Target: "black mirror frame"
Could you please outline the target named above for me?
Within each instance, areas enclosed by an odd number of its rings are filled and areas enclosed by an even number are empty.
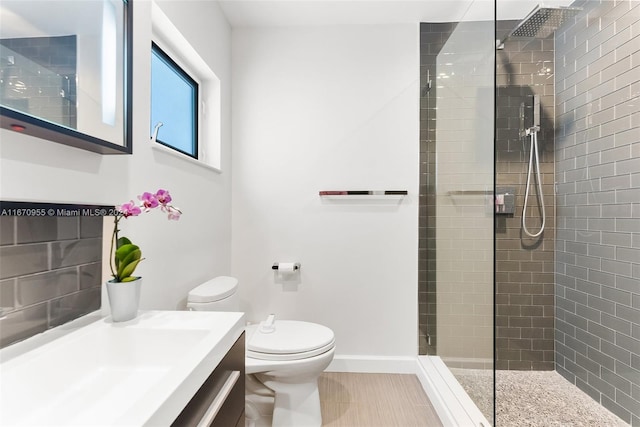
[[[124,145],[120,145],[26,114],[17,111],[0,105],[0,127],[47,140],[101,154],[132,154],[132,67],[133,29],[133,13],[131,0],[123,0],[124,6],[124,65],[124,130]]]

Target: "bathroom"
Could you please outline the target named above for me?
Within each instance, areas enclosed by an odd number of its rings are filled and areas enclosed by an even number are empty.
[[[220,80],[219,165],[216,171],[153,148],[149,142],[150,45],[154,30],[151,1],[133,1],[133,155],[105,156],[2,130],[0,153],[0,199],[105,205],[121,204],[148,188],[168,188],[184,213],[180,222],[170,224],[157,215],[124,227],[136,241],[146,242],[145,262],[138,267],[143,279],[141,309],[184,310],[188,291],[213,276],[230,275],[239,278],[239,297],[248,320],[256,322],[275,312],[279,318],[301,319],[326,325],[336,333],[337,352],[330,369],[339,372],[416,373],[416,355],[440,354],[448,337],[423,329],[445,327],[444,307],[429,313],[429,294],[441,291],[426,282],[460,266],[460,251],[442,251],[432,239],[445,223],[437,219],[457,212],[476,214],[474,240],[473,262],[488,264],[481,274],[483,307],[476,307],[486,323],[479,337],[447,335],[452,344],[465,342],[483,349],[474,368],[493,370],[493,239],[495,234],[496,316],[501,316],[503,268],[541,269],[536,277],[552,285],[559,261],[583,254],[557,248],[561,235],[560,201],[547,196],[547,228],[543,250],[520,251],[519,215],[495,217],[486,214],[487,191],[494,192],[493,64],[513,49],[546,42],[505,40],[504,50],[498,50],[493,21],[494,2],[374,2],[366,8],[359,2],[310,2],[176,1],[160,0],[155,2]],[[480,126],[467,133],[485,145],[472,147],[479,164],[461,172],[453,154],[434,151],[442,168],[428,170],[429,160],[421,160],[421,152],[429,153],[430,129],[424,128],[430,97],[456,88],[438,88],[438,77],[421,65],[420,23],[467,22],[449,40],[483,40],[482,50],[458,56],[463,64],[483,64],[478,85],[485,89],[472,110],[461,110],[453,98],[449,107],[462,117],[452,127],[466,121]],[[639,316],[638,295],[638,137],[628,143],[629,189],[614,189],[629,196],[628,212],[621,213],[620,232],[629,242],[612,263],[628,269],[626,313]],[[521,211],[529,148],[518,136],[500,145],[500,130],[496,130],[496,187],[517,187]],[[557,134],[544,127],[540,134],[544,190],[553,191],[553,168],[546,164],[555,156],[556,168],[567,165]],[[633,380],[627,379],[630,402],[638,405],[638,317],[628,319],[627,350]],[[322,190],[407,190],[404,198],[345,200],[318,196]],[[506,0],[497,1],[498,20],[516,23],[535,7],[538,2],[516,2],[521,8],[511,11]],[[282,283],[270,268],[275,261],[296,261],[303,265],[298,279]],[[443,193],[470,190],[474,195],[454,193],[445,204],[427,194],[429,173],[442,173]],[[628,33],[633,37],[629,65],[638,66],[638,6],[628,13]],[[639,128],[638,103],[629,114],[628,138]],[[498,63],[496,127],[500,128],[500,76],[509,75]],[[537,228],[535,184],[530,199],[531,228]],[[460,225],[452,220],[450,232],[464,248],[467,234],[454,232]],[[638,98],[638,80],[629,85],[628,101]],[[626,406],[628,424],[637,425],[640,416]],[[453,136],[437,122],[433,138]],[[546,108],[542,128],[559,116]],[[421,219],[436,218],[432,236]],[[479,21],[483,37],[475,37],[471,23]],[[533,260],[527,267],[517,259],[518,253]],[[496,368],[505,368],[498,346]],[[430,354],[428,339],[440,345]],[[542,334],[545,340],[553,340],[554,330]],[[497,324],[496,346],[500,344],[501,325]],[[556,311],[546,303],[543,314]],[[493,397],[493,383],[489,377],[489,396]],[[517,171],[518,178],[501,174]],[[554,81],[553,71],[543,78]],[[433,90],[424,90],[431,79]],[[11,280],[3,278],[3,290]]]

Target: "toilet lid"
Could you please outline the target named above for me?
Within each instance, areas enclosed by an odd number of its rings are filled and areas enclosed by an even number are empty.
[[[330,350],[335,344],[334,334],[332,330],[322,325],[308,322],[287,320],[275,320],[275,330],[270,333],[264,333],[259,330],[260,325],[251,325],[247,327],[247,356],[264,360],[292,360],[312,357]]]
[[[204,303],[217,301],[228,297],[236,292],[238,281],[236,278],[227,276],[218,276],[196,287],[188,293],[188,302]]]

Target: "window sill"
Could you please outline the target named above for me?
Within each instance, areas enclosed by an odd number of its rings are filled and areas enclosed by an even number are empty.
[[[179,152],[163,146],[163,145],[157,143],[152,142],[152,150],[166,154],[175,158],[178,158],[189,163],[200,167],[206,169],[213,171],[217,173],[222,173],[221,169],[205,163],[201,160],[195,159]]]

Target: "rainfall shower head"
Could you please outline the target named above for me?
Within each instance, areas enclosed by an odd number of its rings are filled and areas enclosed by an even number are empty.
[[[578,7],[546,7],[539,5],[517,25],[511,32],[507,38],[513,37],[526,38],[545,38],[551,34],[561,26],[568,20],[576,16],[582,9]]]

